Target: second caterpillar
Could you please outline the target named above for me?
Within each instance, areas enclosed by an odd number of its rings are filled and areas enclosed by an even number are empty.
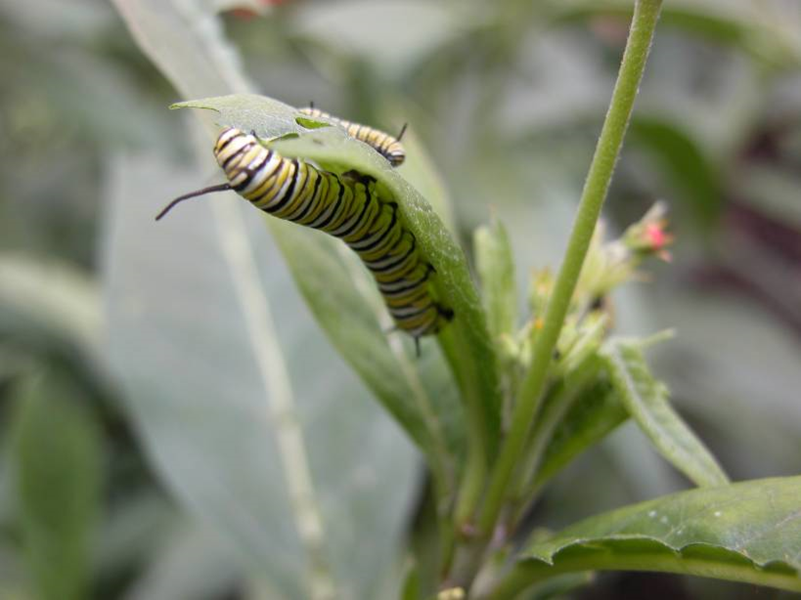
[[[288,159],[265,147],[256,136],[235,128],[225,128],[219,136],[214,147],[214,154],[228,181],[223,184],[202,189],[176,198],[157,217],[157,221],[179,202],[212,192],[234,190],[258,208],[276,217],[320,230],[341,239],[357,253],[372,275],[397,328],[406,332],[417,341],[420,337],[435,334],[453,317],[453,312],[436,301],[429,289],[429,280],[434,268],[424,260],[416,246],[416,237],[400,222],[397,203],[378,198],[374,179],[353,172],[341,175],[328,172],[300,159]]]

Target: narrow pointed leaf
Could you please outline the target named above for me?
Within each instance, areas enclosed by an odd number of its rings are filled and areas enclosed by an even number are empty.
[[[653,377],[646,362],[640,345],[635,341],[612,339],[602,349],[602,355],[609,370],[612,382],[629,414],[648,437],[665,459],[699,486],[714,486],[728,483],[728,478],[712,455],[669,404],[668,391],[665,385]]]
[[[99,515],[101,483],[101,442],[98,428],[91,414],[82,405],[82,393],[68,376],[52,372],[29,379],[20,390],[20,404],[15,426],[15,457],[18,487],[18,502],[21,509],[22,537],[25,561],[38,599],[45,600],[78,600],[87,597],[90,578],[90,561],[93,530]]]
[[[534,488],[539,488],[580,454],[600,441],[625,421],[628,415],[617,393],[606,383],[600,382],[581,394],[569,409],[556,428],[544,453],[541,465],[538,470],[532,484]]]
[[[517,324],[517,291],[515,283],[515,272],[510,241],[505,226],[495,217],[490,224],[477,229],[474,235],[474,243],[478,273],[481,283],[483,300],[487,314],[488,326],[492,336],[496,343],[500,336],[513,334]]]

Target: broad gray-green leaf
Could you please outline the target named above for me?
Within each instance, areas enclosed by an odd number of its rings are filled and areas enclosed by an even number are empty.
[[[296,34],[308,40],[306,45],[317,44],[322,46],[327,57],[334,53],[342,58],[368,61],[387,76],[396,78],[432,55],[438,48],[457,37],[465,29],[457,17],[460,12],[466,16],[473,16],[475,12],[458,10],[457,6],[447,7],[423,0],[385,0],[379,3],[368,0],[348,0],[344,2],[303,6],[299,7],[291,23]]]
[[[241,567],[232,557],[230,551],[215,534],[193,523],[181,518],[175,520],[170,528],[170,535],[161,546],[152,552],[143,574],[131,585],[123,600],[212,600],[219,599],[236,586],[243,576]]]
[[[241,69],[238,56],[224,38],[222,25],[217,16],[213,6],[200,0],[112,0],[125,21],[132,35],[140,47],[184,97],[249,91],[253,88]]]
[[[125,498],[114,502],[106,509],[96,545],[95,562],[94,570],[110,580],[128,575],[131,564],[141,564],[147,561],[172,533],[171,526],[179,519],[180,509],[168,499],[161,489],[154,486],[127,493]]]
[[[157,469],[178,498],[235,545],[241,556],[287,598],[373,598],[392,567],[415,484],[415,456],[409,444],[319,334],[259,218],[245,219],[244,211],[254,210],[236,202],[199,202],[186,206],[180,216],[155,224],[152,217],[165,200],[197,185],[215,169],[185,171],[164,161],[127,159],[114,163],[108,197],[112,199],[103,252],[110,359],[123,388],[125,404]]]
[[[117,0],[117,5],[140,45],[186,97],[194,97],[217,93],[228,93],[253,88],[247,82],[231,50],[221,38],[219,25],[211,11],[191,2],[151,0]],[[454,433],[445,437],[456,453],[459,445],[458,436],[464,429],[460,410],[455,408],[457,389],[447,383],[447,374],[443,374],[434,357],[433,383],[422,385],[430,393],[434,418],[444,424],[432,423],[431,432],[410,432],[413,438],[436,438],[438,446],[443,443],[434,430],[443,428]],[[389,353],[385,336],[372,337],[365,356],[354,354],[355,348],[349,345],[346,337],[333,338],[335,334],[328,326],[330,319],[321,322],[327,333],[353,365],[365,364],[372,356],[379,356],[384,364],[391,364],[396,359]],[[405,386],[392,388],[392,411],[398,415],[400,404],[409,404],[410,396],[419,407],[421,399],[418,377],[408,369],[407,360],[402,356],[394,366],[395,373],[403,373],[407,380]],[[318,285],[328,282],[328,289],[335,289],[340,272],[321,271],[318,265],[312,265],[304,252],[297,252],[287,258],[295,278],[302,282],[311,271],[326,278],[311,283]],[[290,131],[275,119],[270,120],[272,112],[240,115],[245,119],[264,118],[272,123],[272,131],[279,133]],[[376,313],[360,301],[354,308],[362,313],[367,310],[371,315],[363,315],[363,321],[372,323],[378,315],[386,316],[385,308]],[[316,243],[334,255],[340,250],[334,240],[322,239]],[[356,270],[349,285],[363,288],[364,272]],[[290,121],[295,132],[306,131],[294,121],[293,113],[283,123]],[[437,470],[436,463],[451,462],[448,457],[434,456],[431,462]],[[279,237],[282,224],[272,219],[269,223]],[[417,418],[431,423],[430,411],[421,411]],[[389,405],[385,387],[375,393]],[[275,101],[270,107],[275,111],[290,108]],[[321,308],[313,302],[314,315],[320,316]],[[419,375],[424,381],[429,377],[425,371]],[[369,385],[372,380],[360,371]],[[427,444],[425,450],[429,452],[433,444]],[[409,387],[416,391],[409,396]],[[374,332],[368,331],[367,339]]]
[[[102,448],[98,427],[91,413],[82,406],[82,393],[68,376],[54,372],[29,377],[21,387],[15,425],[15,460],[18,502],[21,511],[22,537],[25,559],[36,595],[41,600],[79,600],[87,596],[90,577],[90,561],[91,543],[100,505]]]
[[[391,339],[385,334],[393,325],[367,272],[339,241],[318,232],[309,231],[273,218],[265,217],[301,291],[314,314],[336,347],[428,456],[431,467],[444,484],[453,479],[457,455],[461,454],[461,434],[464,430],[460,407],[455,396],[456,390],[438,365],[441,361],[434,348],[426,351],[426,362],[418,367],[402,349],[399,333]],[[246,131],[253,130],[266,139],[279,138],[291,133],[303,134],[309,131],[302,123],[310,122],[293,108],[263,96],[231,96],[184,103],[178,106],[214,106],[220,113],[220,124],[236,126]],[[340,128],[328,127],[324,130],[313,129],[315,141],[330,137],[364,151],[383,168],[386,161],[362,143],[351,140]],[[327,155],[329,168],[336,168],[347,160],[347,153]],[[319,151],[315,143],[311,151]],[[326,162],[317,154],[318,162]]]
[[[463,395],[475,414],[482,415],[476,421],[482,430],[488,452],[493,453],[497,443],[500,401],[494,353],[487,330],[484,314],[463,253],[426,201],[376,152],[366,145],[348,136],[343,129],[335,127],[307,130],[296,121],[304,116],[291,107],[266,97],[242,94],[180,103],[177,107],[205,108],[219,112],[218,123],[254,132],[265,139],[279,138],[271,145],[283,155],[310,159],[332,170],[345,171],[353,169],[376,178],[381,189],[399,203],[402,219],[415,236],[420,253],[437,269],[434,284],[439,297],[455,312],[455,318],[438,337],[455,374]],[[288,133],[300,135],[287,138]]]
[[[520,562],[506,581],[491,597],[498,600],[515,597],[517,592],[532,584],[566,572],[598,570],[635,570],[660,571],[740,581],[801,592],[801,511],[798,506],[801,495],[801,477],[756,480],[718,487],[681,492],[593,517],[569,527],[545,542],[531,543],[520,555]]]
[[[482,289],[489,330],[496,343],[500,336],[513,334],[517,325],[517,289],[515,283],[515,272],[510,241],[506,229],[500,220],[494,217],[491,223],[477,229],[474,234],[474,243],[477,267]]]
[[[652,375],[645,360],[640,342],[620,339],[611,339],[603,346],[601,354],[609,370],[612,383],[628,413],[649,438],[660,453],[679,470],[699,486],[714,486],[728,483],[727,477],[711,454],[669,404],[667,387]]]
[[[434,347],[426,348],[422,357],[415,361],[403,349],[399,333],[386,335],[392,324],[375,287],[366,275],[357,258],[339,243],[322,234],[273,220],[271,232],[290,266],[297,285],[315,316],[334,345],[351,365],[381,402],[423,451],[439,483],[452,490],[458,464],[463,448],[463,418],[454,384]]]

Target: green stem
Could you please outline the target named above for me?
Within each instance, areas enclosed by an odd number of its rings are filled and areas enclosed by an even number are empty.
[[[512,418],[511,427],[493,471],[479,523],[479,530],[485,535],[491,534],[506,497],[509,480],[524,451],[527,434],[538,410],[552,355],[566,316],[610,182],[628,124],[651,44],[663,0],[636,0],[632,22],[618,77],[609,108],[594,154],[563,263],[545,313],[543,326],[536,338],[531,366],[522,384]]]

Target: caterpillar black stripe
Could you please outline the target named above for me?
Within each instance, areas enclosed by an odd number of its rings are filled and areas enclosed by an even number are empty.
[[[406,155],[405,150],[400,140],[405,130],[405,125],[397,138],[382,131],[363,125],[335,117],[312,106],[299,111],[311,117],[327,119],[341,126],[352,137],[369,145],[388,160],[393,167],[401,165],[405,160]]]
[[[288,159],[265,147],[256,136],[234,128],[226,128],[218,137],[213,151],[229,182],[186,194],[172,201],[155,219],[160,219],[174,206],[184,200],[215,191],[234,190],[258,208],[274,216],[323,231],[341,239],[358,254],[373,276],[397,327],[416,338],[437,333],[453,316],[452,311],[438,303],[429,291],[428,281],[434,269],[420,255],[414,235],[401,224],[396,203],[378,199],[374,179],[353,173],[340,176],[320,169],[300,159]]]

